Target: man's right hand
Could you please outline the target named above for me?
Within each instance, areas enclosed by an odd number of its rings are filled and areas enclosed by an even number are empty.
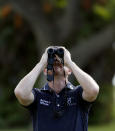
[[[49,48],[52,48],[52,46],[50,46],[47,48],[46,49],[41,58],[40,63],[43,67],[44,69],[47,65],[48,53],[47,52]]]
[[[48,56],[47,53],[47,48],[41,58],[40,63],[43,67],[44,69],[46,67],[47,63]]]

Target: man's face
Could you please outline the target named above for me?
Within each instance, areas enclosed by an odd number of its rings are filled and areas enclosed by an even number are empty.
[[[56,59],[54,63],[54,67],[53,65],[54,69],[54,73],[55,71],[54,75],[57,76],[64,76],[64,69],[65,71],[65,75],[67,76],[71,74],[71,70],[66,66],[63,67],[63,65],[60,60]]]
[[[55,57],[54,66],[53,64],[54,71],[54,75],[57,76],[64,76],[64,69],[65,71],[65,77],[71,74],[71,70],[66,66],[62,66],[64,65],[62,64],[60,59],[58,58],[60,57]],[[44,72],[47,76],[47,67],[44,71]],[[52,74],[52,73],[51,72],[51,74]]]
[[[55,71],[54,75],[63,75],[63,67],[62,63],[58,60],[56,59],[54,63],[53,69],[54,67],[54,73]]]

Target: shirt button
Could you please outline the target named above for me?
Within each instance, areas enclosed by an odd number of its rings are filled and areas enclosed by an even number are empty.
[[[59,95],[56,96],[59,98]]]
[[[60,97],[57,93],[56,96],[57,97],[59,98]]]
[[[57,108],[58,107],[61,105],[57,104]]]

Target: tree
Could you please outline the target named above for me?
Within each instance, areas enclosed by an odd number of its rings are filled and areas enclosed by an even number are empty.
[[[2,5],[5,4],[10,4],[15,12],[17,12],[21,15],[27,20],[30,25],[37,42],[38,52],[39,56],[40,56],[44,49],[49,45],[63,45],[70,48],[71,53],[74,60],[79,66],[83,68],[90,63],[90,61],[94,59],[100,52],[104,52],[107,48],[111,47],[112,43],[114,42],[115,36],[114,28],[115,26],[115,21],[113,20],[112,19],[112,24],[108,22],[103,21],[103,20],[96,16],[96,18],[100,19],[99,21],[94,19],[94,16],[92,20],[92,14],[91,9],[93,5],[93,4],[90,0],[86,0],[90,3],[89,4],[85,3],[84,6],[87,13],[83,13],[82,14],[83,10],[81,7],[81,1],[79,0],[73,0],[69,1],[65,0],[60,0],[60,3],[57,2],[57,0],[53,1],[49,0],[34,0],[36,1],[30,0],[6,0],[4,1],[2,0],[0,4]],[[98,29],[95,25],[94,27],[94,28],[89,27],[90,24],[94,25],[100,22],[104,23],[105,26],[100,25],[98,26],[102,29]],[[83,39],[83,35],[81,38],[81,36],[88,27],[89,34],[91,34],[87,37]],[[88,26],[86,25],[89,21],[85,18],[91,19],[88,17],[90,16],[93,23],[89,22]],[[96,9],[94,7],[94,12],[98,14],[99,14],[99,11],[96,11],[100,8]],[[62,2],[64,4],[59,4]],[[101,17],[102,19],[102,14]],[[97,23],[94,22],[96,21]]]
[[[109,26],[105,29],[105,28],[100,31],[100,34],[98,31],[96,37],[91,35],[89,38],[89,39],[82,41],[77,41],[77,35],[79,32],[84,23],[84,18],[80,18],[81,13],[80,10],[80,2],[79,0],[75,1],[77,0],[66,1],[67,5],[68,6],[65,6],[61,9],[55,9],[55,8],[51,2],[47,0],[47,1],[44,0],[43,2],[37,0],[33,2],[32,0],[19,0],[21,1],[15,0],[7,0],[4,2],[3,0],[3,3],[8,3],[12,5],[13,9],[17,12],[18,12],[28,20],[29,24],[30,24],[34,34],[35,34],[38,45],[38,50],[40,50],[39,53],[44,50],[47,45],[52,44],[56,45],[56,44],[60,45],[61,44],[65,45],[69,46],[71,43],[73,47],[72,51],[70,52],[73,52],[73,49],[74,49],[77,53],[78,51],[77,56],[82,57],[82,55],[80,52],[83,52],[84,50],[82,47],[84,46],[85,50],[88,46],[92,45],[93,45],[90,51],[95,52],[96,55],[96,49],[101,51],[101,50],[105,49],[102,47],[106,47],[106,45],[112,43],[114,40],[114,22],[113,25]],[[50,8],[52,8],[49,12],[42,7],[47,8],[45,4],[49,4]],[[98,38],[98,43],[94,44],[91,43],[94,43],[96,39],[97,40]],[[99,49],[97,44],[102,45]],[[107,37],[109,38],[107,38],[108,42],[104,42],[106,41],[105,38]],[[74,56],[72,54],[73,58],[76,54],[74,52]],[[71,39],[70,43],[67,42]],[[94,54],[90,54],[89,58],[92,55]],[[108,36],[107,36],[108,34],[112,34]],[[72,36],[73,40],[72,41],[71,38]],[[83,43],[88,43],[88,45]],[[85,60],[84,58],[83,62]],[[79,47],[82,46],[81,48]],[[64,0],[60,0],[62,1]],[[55,16],[56,14],[56,18]]]

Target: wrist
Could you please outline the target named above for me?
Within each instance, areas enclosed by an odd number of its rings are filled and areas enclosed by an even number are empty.
[[[69,68],[73,71],[75,69],[77,71],[80,69],[76,64],[74,61],[71,61]]]
[[[42,72],[42,69],[43,71],[46,66],[45,62],[41,61],[38,63],[38,64]]]
[[[68,61],[65,63],[71,70],[73,62],[71,59],[70,61]]]

